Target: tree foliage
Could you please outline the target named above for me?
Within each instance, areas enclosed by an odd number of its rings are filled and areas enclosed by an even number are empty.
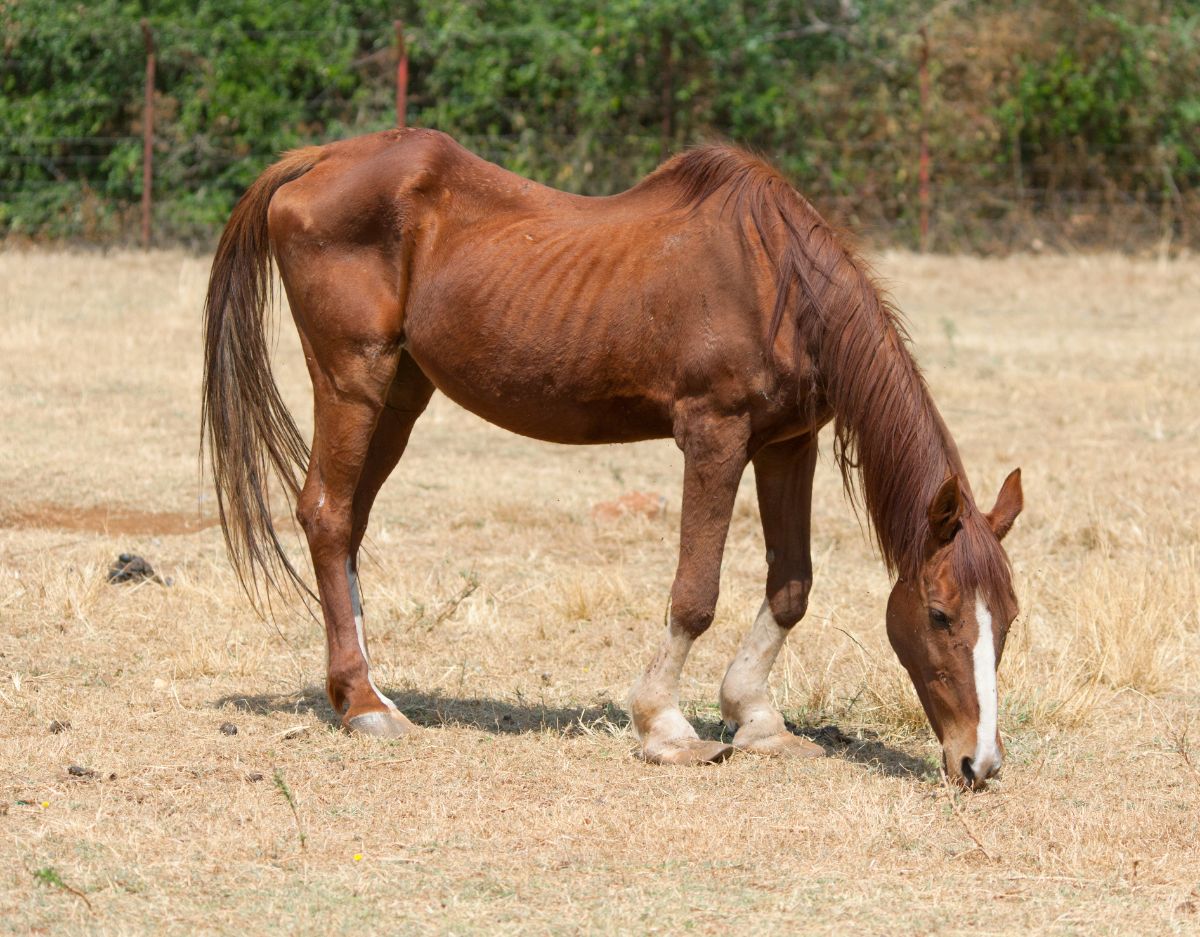
[[[1028,236],[1031,227],[1077,242],[1129,233],[1135,219],[1148,237],[1199,238],[1188,226],[1200,179],[1200,0],[930,2],[921,0],[447,0],[441,2],[197,0],[0,0],[4,48],[0,71],[0,228],[11,236],[121,239],[132,233],[141,186],[141,125],[145,59],[138,22],[147,16],[156,36],[155,223],[161,239],[209,242],[245,186],[283,149],[392,125],[395,59],[392,19],[405,19],[412,56],[409,122],[447,130],[480,154],[553,185],[596,195],[621,189],[686,144],[722,137],[748,145],[775,160],[819,206],[843,221],[904,243],[916,239],[918,139],[924,126],[932,156],[934,245],[1006,248]],[[930,94],[922,107],[918,73],[922,27],[928,37]]]

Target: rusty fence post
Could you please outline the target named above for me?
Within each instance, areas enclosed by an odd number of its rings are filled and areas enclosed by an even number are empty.
[[[397,127],[402,128],[406,127],[406,120],[409,64],[403,21],[396,19],[394,23],[397,51],[396,92],[395,102]]]
[[[148,249],[151,242],[152,189],[153,171],[154,96],[156,57],[153,33],[147,20],[143,18],[140,23],[145,46],[146,58],[145,92],[143,126],[143,169],[141,211],[141,237],[143,249]]]
[[[664,161],[668,158],[674,134],[674,94],[673,55],[671,35],[665,28],[660,34],[660,58],[662,71],[661,98],[661,131],[660,160]]]
[[[930,45],[927,28],[923,25],[919,31],[921,42],[919,57],[919,94],[920,116],[918,182],[920,251],[926,252],[929,247],[930,203],[930,158],[928,136],[930,87],[929,58]]]

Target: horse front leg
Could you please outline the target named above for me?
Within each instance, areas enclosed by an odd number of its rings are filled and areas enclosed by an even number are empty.
[[[739,481],[747,461],[748,422],[738,419],[699,418],[684,421],[677,428],[676,437],[685,457],[679,560],[671,595],[667,633],[657,654],[630,692],[627,706],[646,761],[655,763],[678,764],[722,761],[733,752],[727,743],[701,740],[679,708],[679,679],[691,646],[713,621],[718,596],[721,560]]]
[[[753,461],[768,563],[766,597],[750,631],[729,666],[721,686],[720,701],[722,715],[731,729],[735,729],[734,747],[756,753],[800,757],[823,756],[821,747],[788,731],[783,716],[773,704],[768,690],[768,676],[787,636],[806,611],[812,576],[810,545],[811,493],[817,453],[816,434],[765,447],[756,454]]]

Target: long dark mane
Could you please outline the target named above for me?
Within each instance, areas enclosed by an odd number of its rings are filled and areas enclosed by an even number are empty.
[[[743,222],[742,236],[760,243],[777,271],[776,299],[767,339],[772,345],[786,327],[794,330],[796,355],[806,349],[818,368],[818,387],[798,390],[819,393],[834,411],[834,454],[851,501],[864,505],[888,571],[910,580],[918,575],[929,536],[928,508],[941,483],[951,474],[957,474],[969,505],[954,543],[956,567],[965,584],[978,585],[990,594],[1010,588],[1007,559],[974,501],[953,440],[933,402],[913,355],[902,319],[846,236],[839,233],[770,165],[732,146],[709,146],[692,149],[664,165],[654,176],[680,187],[680,205],[698,206],[714,195]]]

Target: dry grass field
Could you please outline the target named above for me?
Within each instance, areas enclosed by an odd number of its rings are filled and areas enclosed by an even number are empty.
[[[1103,257],[984,260],[885,255],[879,265],[910,320],[918,354],[983,501],[990,502],[1009,469],[1022,466],[1027,508],[1007,541],[1022,605],[1001,669],[1001,728],[1009,755],[1002,779],[983,793],[950,795],[937,774],[938,749],[883,632],[887,580],[825,457],[817,472],[814,597],[772,680],[787,716],[828,747],[829,758],[797,764],[743,756],[706,768],[653,767],[640,762],[620,702],[658,640],[675,558],[681,459],[671,442],[585,449],[555,447],[504,434],[437,397],[376,509],[363,582],[377,680],[425,730],[417,738],[386,744],[341,734],[324,700],[321,628],[299,608],[279,608],[274,625],[256,619],[230,573],[198,463],[200,312],[208,259],[176,253],[6,253],[0,259],[0,929],[17,933],[486,933],[1143,934],[1200,933],[1200,261]],[[751,475],[747,472],[728,545],[719,617],[685,672],[685,706],[703,734],[720,734],[715,692],[725,665],[758,606],[765,572]],[[286,321],[279,342],[279,381],[302,419],[310,410],[301,359]],[[107,584],[106,568],[121,551],[143,554],[170,583]],[[593,506],[636,490],[664,496],[665,514],[593,518]]]

